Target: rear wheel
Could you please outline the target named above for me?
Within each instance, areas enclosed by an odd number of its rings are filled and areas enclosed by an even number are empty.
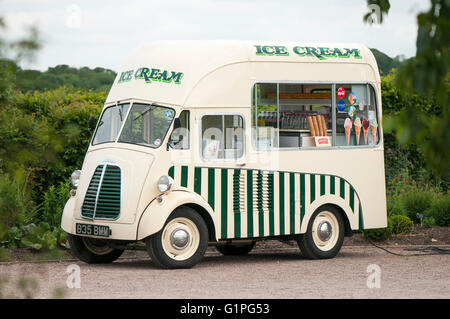
[[[298,244],[303,256],[310,259],[318,259],[333,258],[339,251],[342,245],[344,238],[344,222],[342,216],[336,208],[332,206],[321,206],[312,216],[309,222],[307,232],[299,236],[297,240]]]
[[[256,242],[252,241],[251,243],[241,244],[234,244],[216,245],[216,249],[221,253],[226,256],[235,256],[248,254],[254,247]]]
[[[190,268],[200,262],[203,257],[207,247],[208,241],[208,232],[206,224],[201,216],[194,210],[188,207],[180,207],[173,212],[167,221],[162,230],[146,239],[147,250],[153,262],[161,268]]]
[[[95,263],[110,263],[114,261],[119,258],[122,254],[124,250],[112,248],[108,244],[107,240],[88,237],[79,236],[68,234],[68,239],[70,246],[72,254],[76,257],[82,261],[90,264]]]

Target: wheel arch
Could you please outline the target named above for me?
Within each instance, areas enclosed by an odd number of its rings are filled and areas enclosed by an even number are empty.
[[[329,204],[324,204],[318,207],[315,211],[316,211],[325,207],[332,207],[336,209],[336,210],[341,216],[344,222],[344,236],[349,237],[353,235],[353,232],[351,227],[350,222],[347,215],[342,207],[334,203],[327,203]]]
[[[172,192],[162,195],[162,200],[161,202],[156,199],[151,201],[142,214],[137,225],[136,236],[136,240],[141,240],[160,231],[172,213],[177,209],[184,206],[189,207],[199,213],[207,225],[209,235],[209,240],[216,240],[215,236],[216,232],[212,209],[202,197],[195,193],[184,191],[172,191]]]
[[[342,217],[344,221],[344,231],[345,236],[350,236],[353,234],[353,230],[358,229],[358,225],[360,216],[358,216],[357,211],[352,209],[345,200],[338,196],[323,196],[318,199],[308,206],[307,212],[301,221],[301,233],[305,233],[307,229],[310,220],[312,216],[317,210],[326,206],[331,206],[335,208],[339,212]]]
[[[198,204],[194,203],[186,203],[176,208],[175,210],[180,207],[186,206],[194,210],[198,213],[199,213],[205,222],[208,229],[208,237],[209,241],[217,241],[216,236],[215,224],[211,216],[207,210],[202,206]]]

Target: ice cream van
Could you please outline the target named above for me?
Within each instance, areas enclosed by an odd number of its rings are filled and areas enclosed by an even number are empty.
[[[62,228],[67,232],[72,252],[81,260],[88,263],[106,263],[115,261],[131,243],[143,242],[153,263],[162,268],[189,268],[200,262],[209,244],[225,255],[242,255],[250,252],[259,239],[297,240],[302,256],[312,259],[331,258],[338,254],[345,236],[351,236],[353,231],[387,227],[380,78],[375,58],[366,46],[350,43],[284,43],[265,41],[163,41],[140,45],[125,61],[112,86],[95,129],[81,169],[72,174],[73,191],[63,211]]]

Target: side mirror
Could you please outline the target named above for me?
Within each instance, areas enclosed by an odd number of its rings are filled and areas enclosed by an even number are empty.
[[[90,115],[89,122],[89,131],[91,131],[91,132],[95,130],[96,120],[96,118],[92,115]]]

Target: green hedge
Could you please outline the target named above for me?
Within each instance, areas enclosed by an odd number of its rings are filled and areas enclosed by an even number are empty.
[[[52,91],[23,93],[17,92],[6,107],[0,109],[0,245],[14,247],[24,246],[39,249],[51,249],[58,245],[66,245],[64,235],[60,229],[60,217],[70,189],[69,181],[71,173],[76,169],[80,169],[91,137],[88,125],[90,115],[99,117],[107,93],[70,89],[63,87]]]

